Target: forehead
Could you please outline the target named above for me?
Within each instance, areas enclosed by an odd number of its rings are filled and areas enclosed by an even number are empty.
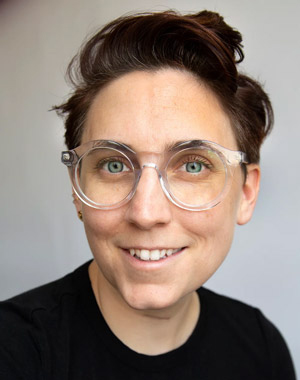
[[[196,80],[192,74],[172,69],[165,69],[154,72],[135,72],[127,74],[111,82],[98,93],[93,102],[88,113],[82,140],[82,143],[93,140],[102,139],[110,139],[127,144],[137,151],[162,151],[167,146],[178,141],[197,139],[210,140],[231,149],[237,149],[235,138],[229,120],[218,99],[206,85]]]

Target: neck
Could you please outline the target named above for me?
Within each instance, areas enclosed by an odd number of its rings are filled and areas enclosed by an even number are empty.
[[[181,298],[176,304],[164,309],[154,310],[138,310],[134,309],[127,304],[116,289],[104,278],[95,261],[90,264],[89,273],[94,294],[103,316],[111,330],[124,344],[136,352],[148,355],[157,355],[171,351],[179,347],[184,344],[192,333],[198,321],[200,310],[200,304],[198,296],[195,291]]]

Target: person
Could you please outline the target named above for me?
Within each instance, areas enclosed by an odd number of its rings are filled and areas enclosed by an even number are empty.
[[[62,152],[62,161],[68,169],[73,188],[74,204],[85,231],[94,259],[65,277],[0,303],[0,375],[1,379],[167,379],[275,379],[293,380],[295,375],[289,351],[279,331],[258,309],[208,290],[203,285],[219,267],[230,250],[235,224],[245,225],[251,218],[258,194],[260,180],[259,153],[261,144],[272,128],[273,113],[270,101],[260,84],[237,70],[237,66],[243,59],[241,34],[228,25],[218,13],[207,11],[184,15],[171,11],[125,16],[111,22],[89,39],[71,62],[68,71],[74,89],[67,102],[53,108],[65,119],[65,140],[68,150]]]

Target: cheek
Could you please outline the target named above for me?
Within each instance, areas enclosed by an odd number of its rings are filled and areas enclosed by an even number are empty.
[[[85,206],[83,210],[84,225],[87,238],[92,252],[94,256],[97,261],[104,257],[107,262],[111,256],[110,252],[112,249],[112,245],[114,238],[119,232],[121,228],[124,217],[122,209],[111,210],[107,211],[102,210],[98,210]]]
[[[201,281],[205,282],[218,268],[225,258],[230,249],[233,237],[235,225],[235,207],[229,202],[224,202],[213,208],[213,209],[201,212],[194,212],[189,215],[185,215],[182,219],[182,223],[185,227],[187,232],[192,238],[194,242],[195,255],[194,260],[195,266],[195,270],[200,272],[196,274],[203,279]]]
[[[235,225],[235,213],[233,209],[230,205],[227,205],[223,202],[212,209],[204,211],[198,212],[191,212],[187,215],[186,213],[182,218],[181,225],[185,227],[189,233],[195,237],[197,241],[206,241],[212,244],[218,244],[220,240],[224,240],[231,239],[232,237]]]
[[[120,209],[106,211],[93,209],[87,206],[83,207],[84,226],[88,242],[93,255],[104,277],[114,286],[116,286],[115,276],[118,274],[119,270],[116,260],[114,248],[114,242],[116,237],[121,230],[122,222],[124,219],[124,212]]]
[[[124,219],[124,212],[122,209],[110,210],[99,210],[86,206],[83,209],[84,224],[87,235],[91,237],[103,240],[109,239],[117,233],[120,228],[121,224]]]

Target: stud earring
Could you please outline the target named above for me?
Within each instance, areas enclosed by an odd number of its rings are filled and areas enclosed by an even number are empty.
[[[78,217],[82,222],[83,220],[83,216],[81,211],[78,211]]]

